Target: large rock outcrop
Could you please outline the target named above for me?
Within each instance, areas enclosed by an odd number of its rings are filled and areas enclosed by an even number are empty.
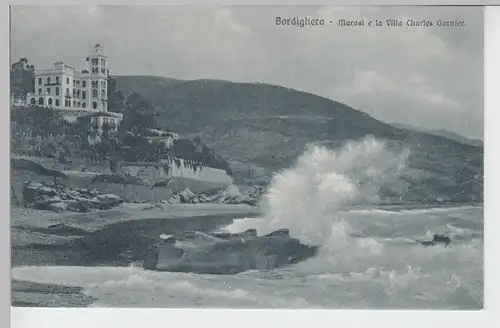
[[[69,188],[64,185],[57,183],[48,184],[37,182],[29,182],[24,185],[23,192],[23,197],[25,206],[43,210],[48,210],[56,212],[70,211],[84,213],[94,209],[97,210],[105,210],[110,209],[122,203],[124,199],[113,194],[101,194],[96,189],[88,188]]]
[[[239,234],[209,234],[194,232],[188,233],[181,236],[173,236],[160,243],[152,245],[146,252],[142,267],[149,270],[177,272],[188,272],[202,274],[234,274],[250,270],[271,270],[300,262],[315,256],[318,251],[318,247],[303,244],[297,239],[290,237],[288,229],[279,230],[263,236],[257,236],[255,230],[251,229]]]
[[[207,203],[232,204],[245,204],[253,206],[257,206],[266,191],[265,187],[257,186],[247,187],[241,190],[237,187],[232,185],[224,189],[211,193],[195,193],[187,188],[180,192],[173,195],[167,202],[170,203],[190,203],[188,204]]]

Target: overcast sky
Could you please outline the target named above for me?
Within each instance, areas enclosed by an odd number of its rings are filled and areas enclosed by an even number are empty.
[[[12,61],[24,56],[38,68],[50,67],[56,60],[62,60],[70,65],[83,68],[86,55],[95,43],[102,43],[109,57],[111,74],[155,75],[183,79],[209,78],[248,82],[256,81],[280,85],[310,92],[342,102],[384,121],[404,123],[434,129],[446,129],[470,137],[483,138],[483,12],[481,7],[221,7],[74,7],[17,7],[12,8]],[[340,28],[328,22],[340,19],[380,19],[393,18],[423,20],[464,20],[468,27],[396,28]],[[324,27],[279,27],[275,25],[276,17],[307,16],[324,18],[327,23]]]

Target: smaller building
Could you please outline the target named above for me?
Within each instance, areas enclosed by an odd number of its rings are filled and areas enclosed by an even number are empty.
[[[151,143],[153,142],[164,143],[165,147],[168,148],[172,148],[174,144],[179,138],[179,134],[174,132],[158,130],[156,129],[148,129],[151,135],[147,137],[149,142]]]
[[[101,138],[105,131],[109,133],[118,131],[119,125],[123,118],[122,114],[110,112],[96,112],[98,113],[93,113],[77,118],[80,120],[89,120],[89,135],[88,139],[89,143],[95,143],[99,142],[103,138]]]
[[[95,113],[87,115],[90,119],[91,131],[96,133],[101,134],[106,130],[110,132],[118,131],[119,124],[123,118],[123,114],[108,112],[102,112],[98,113]]]

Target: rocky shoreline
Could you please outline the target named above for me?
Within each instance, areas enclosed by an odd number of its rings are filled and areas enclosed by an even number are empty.
[[[34,266],[118,266],[122,267],[138,264],[142,261],[146,249],[153,243],[159,241],[162,234],[176,234],[192,230],[210,232],[230,223],[237,218],[248,217],[257,215],[250,206],[199,204],[163,204],[161,209],[157,208],[148,209],[144,203],[134,211],[128,211],[125,203],[112,210],[98,210],[87,213],[72,213],[22,208],[14,208],[11,229],[12,240],[11,253],[11,267]],[[80,287],[69,287],[16,280],[14,276],[12,283],[12,305],[22,307],[83,307],[91,305],[95,300],[87,297]]]
[[[185,204],[213,203],[222,204],[246,204],[252,206],[257,206],[266,192],[266,188],[259,186],[238,187],[231,185],[229,187],[209,193],[195,193],[187,188],[180,192],[174,194],[171,198],[167,200],[167,203],[174,204],[180,203]]]
[[[56,181],[52,183],[32,182],[26,183],[23,188],[23,202],[25,207],[43,210],[48,210],[56,212],[68,211],[82,213],[90,212],[92,210],[108,210],[124,202],[122,198],[113,194],[101,194],[97,189],[89,188],[85,189],[81,188],[70,188]]]
[[[22,194],[22,200],[16,199],[17,203],[27,208],[57,212],[57,213],[66,212],[86,213],[97,210],[110,210],[127,201],[125,198],[109,193],[102,194],[95,188],[71,188],[56,181],[50,182],[36,182],[28,181],[23,185]],[[237,187],[233,185],[226,188],[217,189],[210,192],[202,193],[194,193],[186,187],[182,192],[174,193],[169,199],[160,201],[159,203],[166,204],[200,204],[205,203],[235,205],[241,204],[253,206],[258,206],[258,205],[266,191],[264,187],[257,186],[247,187]]]

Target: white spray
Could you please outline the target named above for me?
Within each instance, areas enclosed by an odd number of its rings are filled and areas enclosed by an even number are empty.
[[[391,151],[385,141],[377,140],[371,136],[359,141],[349,142],[338,150],[332,150],[319,146],[312,146],[299,158],[295,167],[285,170],[274,177],[266,196],[267,208],[264,221],[259,224],[259,233],[265,233],[282,228],[288,228],[291,235],[308,244],[323,245],[332,235],[336,229],[342,229],[343,223],[336,221],[339,209],[347,204],[354,202],[370,202],[377,201],[380,187],[390,184],[397,180],[400,173],[404,168],[408,155],[407,151]]]

